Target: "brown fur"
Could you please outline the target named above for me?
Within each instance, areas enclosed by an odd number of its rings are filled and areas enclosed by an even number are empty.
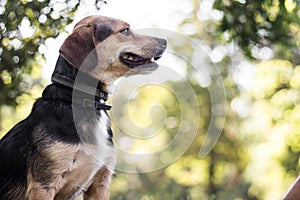
[[[0,200],[66,200],[73,199],[82,194],[84,200],[109,200],[109,186],[116,161],[116,155],[111,138],[112,134],[108,114],[103,110],[98,111],[97,115],[80,105],[79,113],[74,116],[72,104],[62,99],[73,91],[52,83],[44,90],[43,97],[37,100],[29,117],[18,124],[0,141],[0,159],[5,161],[0,167]],[[60,55],[54,73],[76,80],[78,70],[97,80],[102,86],[103,91],[110,93],[113,82],[118,78],[129,75],[150,73],[158,67],[152,60],[158,59],[166,48],[166,40],[136,34],[129,30],[129,24],[120,20],[101,16],[91,16],[85,18],[76,24],[72,33],[65,41],[60,49]],[[81,134],[94,140],[83,141],[77,136]],[[80,122],[75,125],[76,119]],[[133,59],[143,59],[142,61]]]
[[[86,72],[103,83],[107,87],[111,85],[117,79],[123,76],[127,76],[152,72],[154,69],[145,69],[145,67],[136,67],[131,69],[119,60],[119,53],[122,51],[129,51],[138,55],[142,55],[147,57],[151,57],[153,53],[153,49],[157,49],[157,38],[136,34],[134,33],[129,36],[120,35],[120,31],[126,28],[130,28],[129,24],[120,20],[117,21],[114,19],[98,16],[91,16],[80,21],[74,28],[73,32],[65,41],[60,49],[60,53],[71,63],[82,71]],[[113,31],[108,38],[103,41],[98,41],[95,35],[95,29],[103,27],[104,26],[112,27]],[[90,67],[91,63],[98,63],[91,71]],[[95,49],[97,53],[90,51]],[[76,48],[76,52],[72,50]],[[88,62],[84,59],[88,58]]]

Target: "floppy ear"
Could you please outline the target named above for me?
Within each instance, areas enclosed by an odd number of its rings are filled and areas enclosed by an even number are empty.
[[[89,62],[88,67],[93,67],[98,64],[96,52],[91,50],[95,49],[94,37],[94,25],[89,24],[85,25],[81,25],[79,24],[75,26],[75,27],[72,34],[68,36],[66,40],[64,42],[59,51],[61,55],[67,59],[74,67],[79,68],[83,62],[85,58],[89,55]],[[89,53],[96,54],[90,56]],[[94,66],[89,66],[92,65]]]

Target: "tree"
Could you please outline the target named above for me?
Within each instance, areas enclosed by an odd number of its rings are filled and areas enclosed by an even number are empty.
[[[0,105],[6,104],[15,106],[17,104],[16,99],[22,93],[27,92],[33,82],[30,75],[33,69],[41,67],[41,63],[43,58],[43,46],[47,38],[54,38],[58,36],[59,32],[63,31],[66,25],[72,22],[73,15],[79,4],[79,2],[70,0],[65,2],[54,2],[49,0],[45,1],[14,1],[5,1],[5,3],[1,5],[0,22],[0,31],[1,29],[0,40],[1,45],[0,52],[1,59],[0,66],[0,73],[1,77],[0,82],[0,89],[2,92],[0,99]],[[36,62],[33,60],[39,60]]]
[[[192,13],[186,16],[178,26],[178,30],[185,33],[197,42],[201,42],[208,52],[211,59],[207,59],[207,69],[216,64],[223,77],[227,95],[227,119],[221,138],[209,155],[199,160],[198,153],[204,139],[203,133],[207,130],[211,114],[213,110],[207,88],[198,86],[193,80],[193,69],[187,62],[187,76],[196,94],[201,111],[198,133],[193,143],[181,158],[171,165],[155,172],[144,174],[135,174],[117,173],[112,185],[112,199],[266,199],[278,198],[296,175],[299,168],[299,91],[299,43],[297,39],[299,35],[299,3],[294,1],[275,0],[261,1],[238,1],[224,0],[208,1],[189,0],[193,5]],[[16,97],[30,86],[23,84],[30,82],[31,78],[23,74],[31,74],[33,69],[39,67],[39,62],[32,61],[42,59],[42,46],[46,38],[55,37],[70,22],[79,2],[69,0],[58,5],[70,6],[67,13],[48,1],[12,1],[6,2],[0,13],[1,45],[0,88],[4,95],[0,96],[0,105],[7,104],[16,105]],[[162,140],[150,141],[143,146],[155,149],[162,142],[172,138],[178,126],[173,120],[179,118],[180,106],[168,95],[158,95],[158,89],[142,91],[141,97],[136,96],[131,100],[133,111],[131,117],[146,124],[150,121],[144,114],[147,103],[156,100],[164,106],[166,112],[174,116],[169,119],[172,123],[162,128],[165,136]],[[254,80],[255,85],[249,90],[234,79],[238,70],[243,70],[244,57],[239,51],[256,63],[265,58],[277,58],[282,60],[274,60],[256,65],[257,74]],[[169,41],[169,43],[179,55],[184,54],[190,60],[199,55],[196,48],[190,43]],[[126,103],[120,102],[118,113],[121,123],[128,126],[125,116]],[[183,99],[183,106],[192,117],[194,112],[188,107],[190,95]],[[21,31],[23,26],[31,27],[32,33],[25,36]],[[153,128],[158,127],[162,115],[155,115]],[[181,82],[168,82],[169,88],[180,88]],[[235,106],[242,102],[244,107],[241,111]],[[136,143],[130,147],[135,148],[145,143]],[[264,158],[260,155],[266,155],[268,162],[263,164]],[[208,69],[208,76],[214,77]],[[116,135],[120,134],[115,126]],[[269,156],[269,150],[275,151]],[[262,145],[265,152],[260,151]],[[267,169],[259,172],[260,168]],[[277,138],[276,142],[270,139]],[[267,144],[262,142],[271,141]]]
[[[40,1],[36,0],[24,0],[20,1],[14,0],[9,1],[1,1],[0,4],[0,91],[2,92],[0,96],[0,110],[3,110],[3,106],[14,108],[19,104],[25,103],[21,95],[32,96],[32,92],[37,85],[44,86],[40,77],[41,66],[45,59],[45,41],[49,38],[56,38],[61,32],[65,31],[65,27],[72,22],[75,13],[80,4],[80,0],[55,1],[49,0]],[[95,7],[99,10],[102,3],[107,1],[95,0]],[[3,120],[0,113],[0,130],[1,132]],[[9,116],[8,112],[4,111],[5,115]],[[29,101],[33,102],[33,98]]]
[[[227,42],[235,41],[238,45],[249,58],[258,58],[256,51],[265,47],[272,49],[275,53],[277,58],[298,59],[293,61],[299,63],[299,50],[298,52],[299,44],[298,39],[299,33],[300,17],[297,12],[300,8],[300,5],[298,1],[277,0],[258,1],[260,0],[251,1],[241,0],[236,1],[230,0],[216,0],[214,4],[214,8],[220,11],[222,16],[221,20],[217,25],[217,29],[220,37]],[[286,51],[286,49],[290,49],[290,51]]]
[[[46,0],[42,1],[34,0],[28,1],[26,0],[22,1],[12,0],[10,1],[4,1],[0,2],[0,41],[1,45],[0,52],[0,89],[2,92],[0,99],[0,105],[6,104],[15,106],[17,104],[16,99],[19,95],[25,92],[32,86],[31,82],[35,82],[39,83],[39,80],[31,80],[30,74],[34,68],[39,68],[44,58],[44,45],[47,38],[56,38],[61,32],[65,31],[65,27],[73,21],[74,14],[80,4],[80,0],[54,1]],[[106,1],[99,0],[95,0],[95,5],[97,9],[100,9],[100,3],[102,2],[106,3]],[[33,60],[39,60],[36,62]]]
[[[280,197],[296,174],[295,169],[299,168],[298,162],[299,158],[298,131],[299,125],[297,111],[298,96],[297,87],[298,67],[293,69],[298,62],[297,58],[298,44],[296,39],[299,31],[298,10],[299,5],[290,1],[215,1],[214,8],[210,1],[199,1],[193,0],[193,11],[178,27],[179,31],[186,33],[196,41],[201,42],[210,54],[218,53],[218,59],[212,57],[211,63],[205,63],[208,69],[213,62],[218,68],[223,76],[226,88],[228,106],[226,107],[227,119],[221,138],[207,157],[200,159],[196,156],[203,141],[203,133],[207,128],[212,109],[206,89],[194,85],[198,100],[203,103],[200,107],[208,112],[200,112],[203,116],[198,134],[193,144],[180,159],[168,167],[151,174],[129,175],[120,174],[115,180],[117,184],[113,188],[112,199],[118,199],[121,194],[127,199],[137,198],[142,199],[250,199],[275,199]],[[287,60],[276,60],[255,65],[255,69],[259,72],[254,80],[255,85],[249,90],[235,80],[236,72],[243,69],[244,60],[243,55],[239,53],[240,49],[249,58],[257,63],[266,58],[259,55],[261,51],[268,51],[268,58],[279,58]],[[180,46],[176,46],[176,42],[168,42],[179,55],[184,54],[191,60],[197,55],[197,49],[189,43],[182,42]],[[167,112],[180,113],[180,108],[174,103],[171,107],[167,107],[169,100],[160,102],[165,106]],[[142,101],[147,102],[155,95],[155,91],[147,91],[149,98],[144,97]],[[187,78],[193,78],[193,72],[189,67]],[[170,83],[173,88],[180,87],[180,82]],[[171,131],[164,126],[163,130],[172,135]],[[241,110],[235,108],[238,104],[242,105]],[[201,12],[206,12],[208,16],[203,16]],[[288,100],[286,95],[292,98]],[[137,105],[137,109],[143,108]],[[267,163],[263,161],[267,158]]]

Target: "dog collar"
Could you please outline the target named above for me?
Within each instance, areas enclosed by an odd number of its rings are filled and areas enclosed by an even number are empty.
[[[102,87],[100,82],[91,77],[86,74],[80,74],[80,76],[83,76],[87,82],[88,83],[82,83],[74,84],[74,80],[71,79],[65,76],[64,76],[54,73],[52,76],[51,80],[55,85],[64,87],[64,89],[70,90],[71,94],[74,90],[84,95],[78,97],[70,95],[65,95],[69,97],[67,97],[62,99],[62,100],[78,104],[80,104],[84,107],[91,108],[97,110],[110,110],[112,106],[104,104],[108,98],[108,93],[102,90],[101,86]],[[90,85],[93,81],[97,81],[98,84],[96,89]],[[63,92],[67,92],[69,91],[65,91]]]

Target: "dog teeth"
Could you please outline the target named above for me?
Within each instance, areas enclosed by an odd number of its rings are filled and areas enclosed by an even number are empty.
[[[147,63],[155,62],[155,58],[154,57],[147,59],[145,59],[141,57],[128,54],[124,54],[123,56],[122,54],[123,59],[125,59],[129,61],[142,64],[142,62]]]
[[[128,60],[133,61],[134,61],[134,59],[131,55],[130,57],[129,55]]]
[[[148,58],[144,58],[140,56],[130,53],[126,53],[122,55],[122,58],[130,62],[141,65],[142,64],[149,63],[153,63],[161,57],[161,56],[154,57]]]
[[[125,59],[129,59],[130,57],[131,56],[124,54],[126,55],[123,55],[124,60]]]
[[[137,59],[132,56],[128,55],[124,54],[126,55],[123,55],[123,58],[130,61],[137,61]]]

